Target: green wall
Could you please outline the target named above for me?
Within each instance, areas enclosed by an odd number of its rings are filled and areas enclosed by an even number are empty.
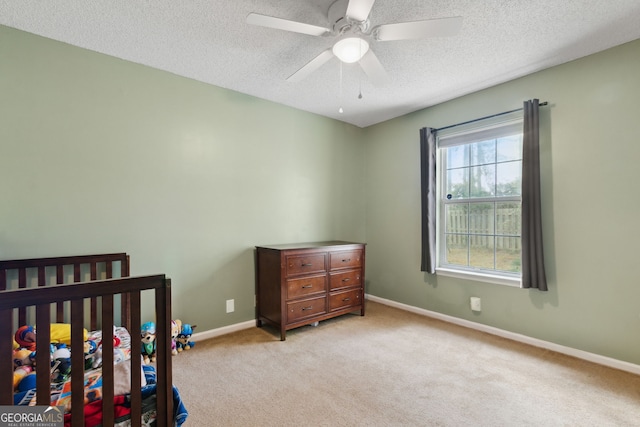
[[[253,253],[254,245],[326,239],[367,241],[367,293],[381,297],[633,363],[640,363],[640,308],[640,288],[634,268],[636,244],[640,239],[640,200],[634,195],[640,156],[638,108],[633,98],[640,96],[640,41],[635,42],[364,129],[0,26],[0,259],[123,251],[131,253],[133,274],[165,273],[173,279],[174,317],[197,324],[200,332],[253,319],[254,278]],[[545,248],[550,291],[546,293],[445,277],[432,277],[420,272],[420,209],[418,129],[424,126],[439,127],[519,107],[523,100],[536,97],[550,104],[542,110],[543,211]],[[469,308],[469,296],[481,296],[483,311],[475,315]],[[225,315],[225,300],[234,298],[237,311]]]
[[[640,91],[640,40],[613,49],[463,97],[365,129],[367,144],[367,263],[368,293],[384,298],[636,364],[640,363],[640,279],[636,269],[640,236],[640,202],[637,187],[640,176],[640,126],[638,100]],[[533,97],[550,103],[541,109],[541,144],[544,247],[550,292],[542,292],[431,275],[420,272],[420,207],[419,128],[427,126],[436,128],[520,107],[523,101]],[[477,314],[469,309],[469,296],[482,297],[482,312]]]
[[[254,318],[254,245],[330,239],[364,241],[364,160],[359,128],[167,73],[0,26],[0,259],[125,251],[131,255],[133,274],[166,273],[173,281],[174,317],[198,325],[198,332]],[[225,314],[226,299],[235,299],[235,313]]]

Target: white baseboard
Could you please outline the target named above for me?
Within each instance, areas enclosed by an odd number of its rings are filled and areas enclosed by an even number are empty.
[[[220,336],[224,335],[241,330],[248,329],[252,327],[256,327],[256,322],[257,321],[253,320],[243,322],[218,328],[192,334],[191,340],[195,342]]]
[[[366,293],[365,298],[372,301],[407,311],[473,329],[537,347],[553,351],[605,366],[640,375],[640,365],[635,364],[592,353],[557,344],[520,334],[466,320],[389,300],[372,295]]]

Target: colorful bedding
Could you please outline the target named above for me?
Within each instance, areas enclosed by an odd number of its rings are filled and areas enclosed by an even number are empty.
[[[130,393],[130,369],[131,347],[131,336],[125,327],[114,327],[113,333],[114,347],[114,395],[121,395]],[[102,392],[101,368],[102,362],[101,346],[103,331],[94,331],[87,334],[86,347],[94,349],[85,355],[86,362],[85,367],[85,403],[101,400]],[[71,377],[56,371],[61,361],[57,361],[52,368],[51,401],[51,406],[65,406],[65,413],[70,411]],[[36,405],[35,390],[29,387],[35,385],[35,381],[25,381],[20,383],[18,390],[14,395],[14,405]],[[146,385],[142,372],[142,385]]]
[[[125,327],[114,327],[113,335],[114,345],[114,406],[116,426],[121,427],[130,425],[131,357],[131,336]],[[94,331],[87,334],[87,342],[94,343],[86,346],[97,350],[87,356],[86,369],[84,373],[85,413],[85,426],[97,426],[102,424],[102,377],[100,345],[103,338],[103,331]],[[142,426],[152,425],[156,418],[155,402],[156,394],[156,372],[153,366],[143,364],[141,373],[142,395]],[[71,377],[63,377],[63,380],[51,383],[51,406],[65,406],[65,426],[71,426]],[[173,386],[175,425],[180,426],[186,420],[188,413],[182,402],[177,387]],[[20,390],[14,394],[14,405],[36,405],[35,389]]]
[[[156,420],[157,414],[155,409],[156,389],[156,373],[154,367],[149,365],[143,365],[145,380],[147,385],[142,388],[142,427],[151,427]],[[127,427],[131,425],[130,414],[131,410],[128,395],[120,395],[114,397],[115,427]],[[85,405],[85,427],[102,425],[102,407],[100,401],[95,401]],[[175,422],[175,426],[179,427],[187,420],[188,413],[182,401],[177,388],[173,385],[174,418]],[[71,414],[65,414],[65,427],[71,427]]]

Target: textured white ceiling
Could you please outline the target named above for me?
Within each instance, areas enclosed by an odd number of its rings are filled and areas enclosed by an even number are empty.
[[[327,27],[327,10],[334,0],[104,0],[0,0],[0,24],[15,28],[215,85],[364,127],[424,108],[469,93],[640,38],[640,0],[376,0],[370,16],[373,25],[457,16],[463,16],[462,30],[457,36],[405,41],[372,42],[372,48],[389,75],[389,83],[381,87],[371,85],[357,64],[344,65],[341,97],[339,60],[333,58],[305,80],[293,84],[285,79],[334,42],[333,37],[316,37],[249,25],[245,21],[247,14],[253,12]],[[345,113],[337,112],[341,105]]]

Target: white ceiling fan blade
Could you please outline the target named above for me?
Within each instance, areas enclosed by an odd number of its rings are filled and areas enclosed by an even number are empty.
[[[427,20],[390,24],[386,24],[375,27],[372,31],[378,41],[387,41],[413,39],[417,39],[442,36],[452,36],[459,32],[462,25],[462,17],[447,18]]]
[[[246,17],[246,22],[249,24],[288,31],[316,36],[321,36],[330,33],[330,29],[324,27],[288,20],[255,13],[251,13]]]
[[[377,86],[381,86],[387,83],[389,79],[387,74],[382,65],[375,54],[370,50],[360,59],[359,63],[362,68],[369,79],[373,84]]]
[[[346,17],[357,22],[362,22],[366,20],[369,15],[375,0],[350,0],[346,12]]]
[[[318,69],[325,63],[334,56],[331,47],[321,53],[293,74],[287,78],[287,81],[292,82],[299,82]]]

